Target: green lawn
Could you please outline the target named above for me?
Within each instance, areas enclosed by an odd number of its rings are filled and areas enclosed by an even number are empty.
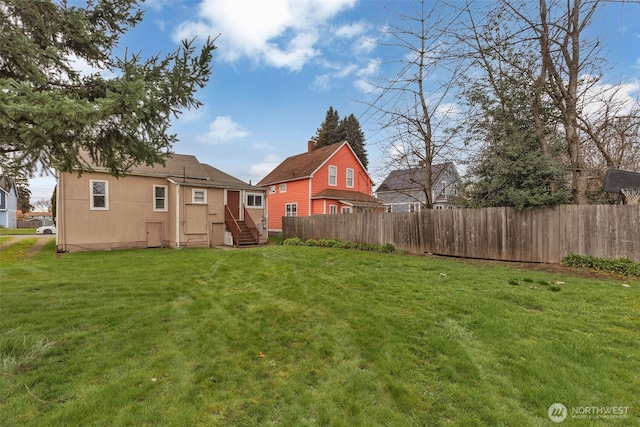
[[[557,401],[569,408],[599,407],[628,407],[625,419],[567,419],[561,426],[637,426],[640,420],[640,282],[629,279],[591,280],[488,263],[320,248],[277,246],[240,250],[182,249],[136,250],[55,255],[53,241],[32,258],[0,256],[0,425],[189,426],[193,425],[368,426],[549,426],[548,407]]]
[[[0,227],[0,236],[15,235],[19,235],[36,234],[36,228],[6,228]]]

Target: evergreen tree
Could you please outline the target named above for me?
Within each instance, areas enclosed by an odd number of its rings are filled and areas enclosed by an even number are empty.
[[[361,129],[360,124],[356,117],[352,114],[349,115],[341,120],[338,128],[339,140],[346,140],[349,144],[365,168],[366,169],[368,165],[368,160],[366,151],[364,146],[365,142],[365,136]]]
[[[332,106],[330,106],[326,114],[325,120],[321,124],[320,128],[317,129],[316,134],[313,138],[315,148],[318,148],[334,144],[334,143],[341,142],[339,131],[340,122],[340,118],[337,110],[334,110]]]
[[[486,144],[480,155],[478,162],[471,166],[470,171],[475,180],[468,190],[469,205],[473,207],[487,207],[510,206],[520,209],[535,207],[543,207],[572,202],[572,192],[565,178],[566,170],[562,160],[563,140],[550,133],[546,138],[549,142],[547,155],[543,155],[532,114],[533,93],[534,88],[525,81],[503,75],[496,83],[500,99],[491,98],[481,84],[477,86],[468,93],[470,102],[478,106],[481,113],[472,125]]]
[[[356,117],[352,114],[341,119],[337,110],[330,106],[326,114],[325,120],[317,130],[316,134],[312,139],[315,148],[323,147],[347,140],[349,144],[365,168],[368,166],[368,160],[365,148],[365,137],[359,122]]]
[[[87,153],[93,162],[106,167],[115,175],[123,174],[132,166],[139,163],[152,164],[162,161],[177,138],[168,133],[171,118],[179,115],[182,109],[201,106],[200,102],[194,97],[196,90],[204,86],[210,77],[213,41],[208,39],[197,53],[193,41],[184,41],[181,47],[162,58],[158,55],[145,60],[138,54],[126,54],[120,59],[113,54],[120,37],[142,20],[142,13],[137,0],[89,1],[85,8],[70,6],[67,1],[37,0],[0,0],[0,142],[0,165],[6,174],[12,158],[17,158],[15,167],[32,172],[39,165],[64,171],[87,170],[80,154]],[[86,62],[99,72],[84,76],[73,67],[75,59]],[[106,71],[117,77],[105,78],[100,71]]]

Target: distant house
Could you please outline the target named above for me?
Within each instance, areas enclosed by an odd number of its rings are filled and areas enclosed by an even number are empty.
[[[409,212],[420,211],[426,202],[426,197],[422,183],[424,179],[425,166],[421,165],[417,167],[392,171],[376,190],[377,197],[385,206],[387,212]],[[454,201],[459,200],[463,195],[459,187],[461,183],[460,177],[453,163],[448,162],[431,166],[432,180],[432,199],[434,203],[434,209],[440,209],[451,208],[455,206]]]
[[[52,225],[54,224],[53,220],[53,216],[52,212],[36,212],[30,211],[32,212],[27,212],[24,216],[26,220],[37,220],[41,221],[42,225]]]
[[[313,142],[309,141],[307,152],[292,156],[286,159],[257,184],[270,190],[267,199],[269,223],[269,231],[282,231],[282,216],[307,216],[318,214],[351,213],[374,209],[381,210],[382,206],[372,194],[373,181],[351,147],[346,141],[319,148],[314,148]]]
[[[201,163],[194,156],[174,154],[167,158],[165,165],[146,166],[142,165],[133,168],[127,176],[119,178],[110,175],[106,170],[94,167],[95,172],[78,175],[74,173],[59,173],[57,191],[57,251],[100,250],[126,248],[164,247],[180,248],[187,247],[211,247],[221,245],[245,245],[263,243],[267,241],[265,210],[265,190],[248,184],[209,165]]]
[[[17,228],[17,216],[18,194],[16,185],[14,180],[4,178],[0,180],[0,226],[6,228]]]

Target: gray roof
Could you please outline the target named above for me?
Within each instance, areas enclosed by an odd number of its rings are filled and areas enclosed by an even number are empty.
[[[392,171],[379,186],[376,192],[410,190],[419,190],[423,187],[420,180],[420,177],[424,176],[425,167],[419,167],[415,168],[403,169]],[[439,164],[435,164],[431,166],[432,178],[432,183],[437,183],[443,173],[450,167],[455,171],[455,168],[451,162],[446,162]]]
[[[183,183],[187,185],[217,188],[224,188],[241,189],[261,191],[262,188],[249,184],[207,164],[200,163],[194,155],[172,154],[165,159],[165,165],[157,164],[150,166],[143,164],[134,166],[129,170],[128,175],[165,177],[177,183]],[[95,166],[91,165],[94,170],[105,172],[105,168]]]

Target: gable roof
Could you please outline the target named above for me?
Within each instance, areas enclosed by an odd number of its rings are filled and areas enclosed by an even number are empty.
[[[313,174],[318,169],[345,144],[348,146],[347,141],[342,142],[314,149],[312,151],[292,156],[286,159],[257,184],[262,186],[305,178],[310,178]]]
[[[128,173],[128,175],[159,177],[166,178],[175,183],[215,188],[226,188],[256,190],[263,190],[247,183],[207,164],[200,163],[194,155],[170,154],[165,160],[165,165],[157,164],[151,166],[144,164],[133,166]],[[105,168],[96,166],[88,162],[88,163],[96,172],[108,172]]]
[[[15,180],[12,179],[8,177],[4,176],[5,177],[0,177],[0,190],[8,194],[12,193],[17,196],[17,189]]]
[[[422,186],[417,178],[425,171],[425,167],[419,167],[417,168],[413,168],[397,170],[392,171],[379,186],[376,192],[407,190],[418,190],[422,188]],[[431,166],[432,178],[433,183],[437,183],[442,174],[449,168],[453,168],[455,173],[455,168],[452,162],[446,162],[439,164],[435,164]]]

